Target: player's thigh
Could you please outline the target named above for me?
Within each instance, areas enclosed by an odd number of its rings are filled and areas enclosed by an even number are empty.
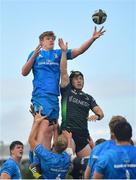
[[[53,125],[49,125],[49,121],[45,119],[45,120],[42,121],[40,125],[39,132],[44,133],[44,135],[48,135],[47,136],[51,134],[52,134],[53,130]]]
[[[80,158],[89,156],[91,152],[91,149],[88,143],[81,151],[77,152],[77,156],[80,157]]]

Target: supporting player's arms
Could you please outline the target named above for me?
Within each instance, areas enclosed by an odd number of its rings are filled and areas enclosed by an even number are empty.
[[[37,137],[38,129],[39,131],[39,126],[41,122],[45,117],[46,116],[41,116],[41,112],[39,110],[39,113],[36,113],[34,119],[34,120],[31,131],[29,137],[28,141],[30,145],[31,150],[33,150],[39,143],[36,138]]]
[[[62,88],[66,87],[69,82],[69,78],[67,70],[67,60],[66,53],[68,46],[67,42],[66,44],[64,44],[63,39],[59,39],[59,42],[58,43],[62,51],[61,61],[60,66],[60,70],[61,76],[60,74],[61,78],[60,77],[61,81],[60,85]]]

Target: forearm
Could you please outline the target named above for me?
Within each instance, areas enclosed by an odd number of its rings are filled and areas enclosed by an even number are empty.
[[[104,116],[103,112],[101,111],[96,112],[98,113],[94,113],[98,116],[98,120],[101,120]]]
[[[67,69],[67,64],[66,51],[62,51],[61,64],[60,65],[61,79],[61,87],[63,87],[67,85],[69,81],[69,79]]]
[[[32,56],[25,64],[22,69],[22,74],[23,76],[27,76],[31,70],[35,59],[36,58],[33,54]]]
[[[72,138],[68,138],[67,141],[68,139],[68,143],[67,148],[72,148]]]
[[[83,53],[92,45],[95,40],[96,39],[92,37],[84,43],[78,48],[76,49],[72,49],[72,58],[74,58]]]
[[[93,177],[93,179],[103,179],[103,174],[97,173],[95,170]]]
[[[104,116],[104,114],[102,110],[99,106],[95,106],[97,107],[94,107],[93,112],[96,113],[94,114],[98,116],[98,120],[101,120]]]
[[[95,40],[92,36],[91,38],[84,43],[83,43],[79,49],[80,54],[84,53],[93,43]]]
[[[87,165],[84,175],[84,179],[90,179],[90,174],[91,170],[89,166]]]
[[[62,51],[61,61],[60,68],[61,74],[66,74],[67,72],[67,64],[66,51]]]
[[[68,145],[66,151],[70,156],[71,157],[71,161],[72,161],[76,158],[76,154],[74,152],[72,145],[72,139],[70,138],[68,138]]]
[[[39,123],[39,122],[34,121],[32,127],[29,137],[28,141],[30,145],[31,150],[33,150],[38,143],[36,139],[38,131]]]

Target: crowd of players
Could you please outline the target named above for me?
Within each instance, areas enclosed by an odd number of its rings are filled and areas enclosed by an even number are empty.
[[[103,26],[98,32],[95,26],[92,37],[84,43],[78,48],[72,49],[68,49],[68,44],[63,42],[63,39],[59,39],[58,42],[60,49],[54,50],[55,34],[51,31],[43,32],[39,37],[39,44],[35,50],[31,52],[26,63],[25,64],[22,69],[22,73],[25,77],[32,70],[34,75],[33,86],[31,112],[34,119],[28,141],[30,145],[30,151],[29,155],[30,161],[30,170],[33,174],[34,178],[39,179],[64,179],[69,171],[74,180],[83,178],[88,179],[136,179],[136,148],[132,143],[132,128],[127,119],[120,115],[112,117],[109,123],[111,138],[110,140],[100,139],[94,143],[90,136],[88,128],[88,121],[95,121],[100,120],[104,117],[104,113],[93,97],[82,90],[84,85],[84,75],[79,71],[72,71],[70,75],[68,75],[67,64],[67,59],[73,59],[86,51],[91,46],[94,41],[104,34]],[[21,174],[19,166],[23,153],[23,144],[19,141],[13,141],[10,146],[10,157],[3,165],[0,171],[0,175],[1,179],[21,179]],[[62,121],[60,127],[58,123],[59,109],[59,90],[61,93],[61,105]],[[89,116],[90,109],[94,114]]]

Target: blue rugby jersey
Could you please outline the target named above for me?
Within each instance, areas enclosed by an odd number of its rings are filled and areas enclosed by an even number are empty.
[[[10,158],[6,161],[5,161],[1,168],[0,172],[0,176],[2,173],[5,173],[9,175],[11,179],[21,179],[21,177],[22,179],[20,170],[19,166],[16,161],[11,158]]]
[[[59,176],[62,179],[64,179],[69,168],[70,164],[70,156],[65,152],[61,153],[63,154],[59,154],[53,153],[53,152],[46,149],[43,145],[39,144],[39,146],[38,144],[34,150],[34,151],[39,159],[40,160],[40,164],[41,168],[42,176],[44,179],[54,179]]]
[[[35,97],[42,97],[46,95],[47,94],[53,94],[58,96],[59,94],[59,90],[60,72],[60,63],[62,51],[60,49],[54,50],[50,50],[46,51],[42,49],[41,49],[38,56],[35,59],[32,69],[34,77],[33,82],[33,89],[32,96]],[[71,59],[71,49],[67,50],[67,59]],[[28,61],[32,55],[34,51],[32,52],[31,52],[28,58]]]
[[[136,147],[135,147],[131,145],[115,145],[112,149],[108,150],[101,156],[100,156],[95,168],[97,168],[94,170],[98,173],[103,174],[103,178],[106,179],[136,179]]]
[[[89,166],[91,170],[90,175],[90,177],[92,177],[94,173],[95,167],[100,155],[104,154],[104,153],[108,151],[106,150],[113,148],[111,147],[115,146],[115,141],[113,140],[108,140],[100,144],[95,146],[92,151],[90,155],[89,161],[88,162],[88,166]]]

